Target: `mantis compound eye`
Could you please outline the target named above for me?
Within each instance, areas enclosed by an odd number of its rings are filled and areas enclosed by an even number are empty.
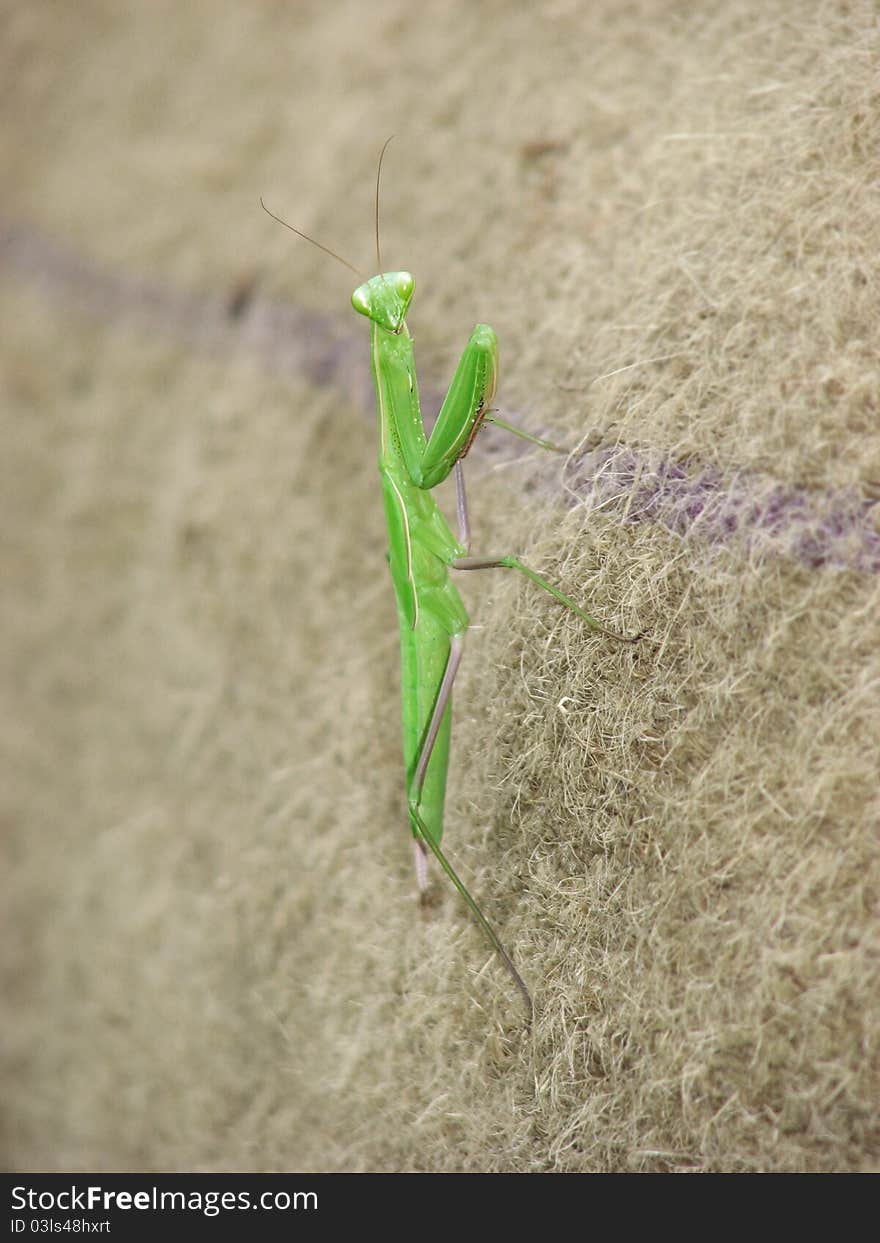
[[[368,317],[371,317],[371,302],[368,283],[358,287],[352,295],[351,300],[352,305],[356,311]]]
[[[390,274],[389,278],[394,288],[404,302],[408,304],[412,297],[414,289],[414,278],[410,273],[404,271]]]

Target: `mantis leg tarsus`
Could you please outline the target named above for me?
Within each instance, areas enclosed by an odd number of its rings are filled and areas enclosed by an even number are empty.
[[[523,564],[518,558],[511,556],[501,557],[467,557],[457,558],[450,562],[452,568],[463,571],[496,568],[509,568],[517,570],[560,602],[576,615],[591,629],[616,641],[629,644],[637,642],[645,632],[643,631],[631,636],[622,634],[606,627],[597,619],[588,613],[547,580]]]

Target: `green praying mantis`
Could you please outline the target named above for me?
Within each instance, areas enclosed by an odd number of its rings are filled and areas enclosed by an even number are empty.
[[[368,279],[344,259],[263,207],[274,219],[344,264],[362,280],[350,298],[354,309],[370,321],[371,360],[379,422],[379,467],[389,543],[388,560],[395,594],[400,632],[403,741],[409,823],[413,835],[417,885],[423,893],[428,883],[428,854],[432,854],[461,896],[522,995],[531,1020],[534,1005],[528,988],[500,939],[441,848],[452,717],[452,690],[462,657],[469,617],[449,572],[503,568],[517,570],[578,616],[588,627],[621,642],[633,643],[639,636],[626,637],[610,630],[515,556],[470,556],[471,538],[462,464],[483,422],[489,422],[544,448],[556,447],[506,423],[489,410],[499,377],[497,336],[487,324],[474,326],[430,435],[426,435],[420,408],[413,345],[406,318],[414,293],[414,277],[406,271],[383,272],[379,242],[379,190],[382,162],[390,138],[380,154],[376,183],[376,255],[379,274]],[[457,498],[457,535],[453,533],[431,493],[452,472]]]

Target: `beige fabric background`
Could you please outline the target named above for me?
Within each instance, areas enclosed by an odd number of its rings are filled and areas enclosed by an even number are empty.
[[[62,1169],[628,1170],[865,1169],[876,1164],[878,623],[878,351],[878,9],[869,2],[669,2],[180,4],[5,5],[2,51],[3,716],[3,1161],[7,1167]],[[431,909],[416,903],[400,768],[396,622],[385,563],[373,420],[362,393],[368,334],[349,308],[350,274],[264,216],[258,198],[362,267],[373,268],[372,197],[377,152],[389,133],[382,220],[385,265],[416,273],[412,325],[423,387],[439,393],[475,320],[493,323],[501,343],[500,409],[601,461],[638,463],[606,491],[576,489],[560,458],[510,451],[490,429],[468,461],[476,550],[519,553],[617,627],[648,632],[636,650],[618,651],[504,573],[468,577],[462,586],[475,620],[459,688],[445,842],[536,992],[534,1029],[460,903],[438,880]],[[662,486],[663,463],[758,498],[782,487],[801,525],[745,520],[721,540],[695,518],[674,531],[637,499]],[[821,548],[836,520],[833,557],[808,556],[804,522]]]

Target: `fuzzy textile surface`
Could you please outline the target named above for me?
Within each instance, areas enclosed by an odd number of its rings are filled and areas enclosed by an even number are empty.
[[[4,200],[0,220],[2,471],[2,1165],[18,1169],[621,1171],[870,1170],[878,1163],[878,757],[880,753],[880,117],[878,8],[867,0],[557,1],[543,5],[375,2],[365,31],[360,4],[85,3],[70,7],[8,3],[2,47]],[[373,198],[377,151],[392,132],[382,180],[382,259],[416,274],[411,322],[425,407],[434,410],[474,322],[492,323],[501,343],[500,413],[572,450],[553,456],[486,427],[466,463],[476,553],[517,554],[616,629],[645,634],[625,649],[590,631],[527,582],[501,570],[460,577],[473,622],[458,683],[444,844],[533,989],[537,1016],[527,1029],[516,994],[455,893],[433,874],[430,903],[417,901],[401,771],[396,617],[387,573],[365,326],[350,310],[351,274],[260,212],[259,199],[363,270],[374,267]]]

